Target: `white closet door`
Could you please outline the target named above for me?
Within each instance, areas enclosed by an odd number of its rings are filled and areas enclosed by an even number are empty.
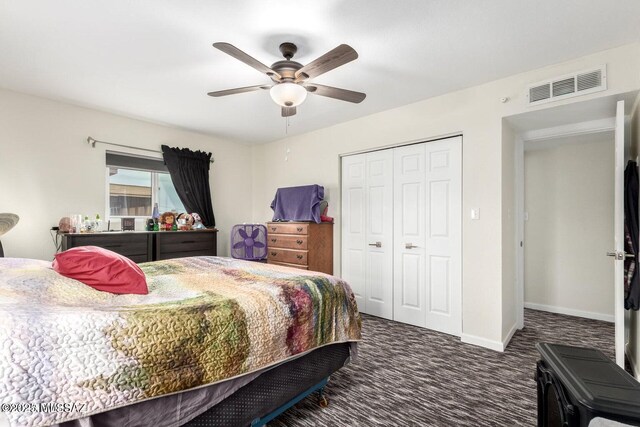
[[[366,212],[365,216],[366,232],[366,243],[365,247],[366,257],[365,263],[366,275],[366,313],[389,319],[393,319],[393,154],[392,150],[382,150],[366,154],[366,173],[365,190]]]
[[[426,144],[418,144],[394,149],[394,320],[419,326],[426,326],[426,282],[425,278],[426,262],[425,258],[426,250],[426,192],[425,187],[426,177],[425,156]]]
[[[342,157],[342,241],[341,276],[351,287],[355,295],[356,301],[361,312],[367,312],[366,301],[366,277],[365,273],[366,255],[366,246],[365,199],[366,154]]]
[[[460,336],[462,327],[461,314],[461,194],[462,144],[461,137],[426,143],[426,201],[427,211],[426,225],[427,229],[426,250],[426,324],[428,328]]]

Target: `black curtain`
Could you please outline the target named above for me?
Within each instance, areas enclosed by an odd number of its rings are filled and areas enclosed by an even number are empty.
[[[639,186],[638,167],[635,161],[629,161],[625,170],[624,177],[625,192],[624,197],[625,223],[625,252],[635,254],[634,258],[625,258],[625,309],[638,310],[640,307],[640,273],[638,269],[640,265],[639,255],[639,235],[638,200]]]
[[[195,212],[199,214],[204,225],[208,227],[215,227],[215,219],[212,206],[209,177],[211,154],[200,151],[194,151],[187,149],[173,148],[162,144],[163,157],[178,195],[181,201],[189,213]]]

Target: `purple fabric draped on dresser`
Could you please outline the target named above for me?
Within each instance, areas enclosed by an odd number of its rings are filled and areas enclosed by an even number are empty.
[[[275,197],[270,205],[274,212],[273,221],[281,220],[292,221],[312,221],[317,223],[321,222],[320,202],[324,199],[324,187],[319,185],[302,186],[282,188],[277,189]]]

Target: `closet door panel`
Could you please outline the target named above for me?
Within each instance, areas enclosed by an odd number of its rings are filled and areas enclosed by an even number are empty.
[[[389,319],[393,319],[393,154],[392,150],[383,150],[366,154],[365,202],[366,206],[365,222],[366,226],[366,240],[364,249],[366,254],[365,266],[366,272],[366,313]]]
[[[426,207],[425,203],[426,195],[425,144],[394,148],[394,320],[425,327],[426,320],[425,271],[426,217]]]
[[[461,335],[461,189],[462,145],[461,137],[426,143],[426,190],[427,215],[426,264],[426,294],[427,300],[426,327],[455,335]]]
[[[366,154],[351,156],[342,158],[342,273],[341,277],[350,285],[355,295],[356,301],[361,312],[367,312],[366,303],[366,254],[365,250],[366,242],[365,203],[366,197],[365,192]]]

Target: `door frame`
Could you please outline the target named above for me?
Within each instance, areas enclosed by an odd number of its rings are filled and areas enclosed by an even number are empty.
[[[515,176],[516,180],[515,191],[516,233],[515,237],[516,257],[516,322],[518,329],[524,329],[524,255],[526,244],[524,240],[525,216],[524,148],[525,142],[541,141],[565,137],[615,131],[615,110],[613,116],[603,119],[568,124],[561,126],[525,132],[518,134],[515,139]]]

